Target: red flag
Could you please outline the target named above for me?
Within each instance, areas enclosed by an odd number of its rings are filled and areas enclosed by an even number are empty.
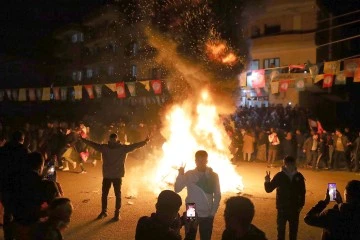
[[[117,97],[120,98],[125,98],[126,96],[125,87],[124,82],[118,82],[120,83],[116,83],[116,87]]]
[[[290,82],[290,80],[283,80],[281,81],[280,82],[279,87],[279,91],[282,92],[286,92],[289,86]]]
[[[324,88],[328,88],[332,87],[333,82],[333,78],[335,76],[332,74],[324,74],[323,87]]]
[[[317,131],[320,135],[321,134],[325,131],[324,130],[320,122],[321,121],[317,121]]]
[[[155,94],[160,94],[162,93],[162,89],[161,80],[152,80],[151,83],[152,88]]]
[[[265,86],[265,70],[263,69],[259,69],[261,70],[253,70],[252,73],[251,77],[252,81],[252,88],[264,88]]]
[[[94,95],[93,86],[91,85],[86,85],[84,86],[87,92],[90,99],[94,99]]]

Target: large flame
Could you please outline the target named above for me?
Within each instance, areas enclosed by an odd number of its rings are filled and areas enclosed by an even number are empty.
[[[174,105],[168,112],[166,119],[165,133],[163,133],[167,140],[162,147],[163,155],[159,162],[156,175],[156,180],[160,189],[166,188],[174,183],[180,167],[185,167],[185,171],[195,168],[194,153],[199,150],[205,150],[209,153],[208,164],[219,175],[221,190],[223,192],[239,192],[243,190],[242,177],[238,175],[234,167],[230,162],[231,156],[229,149],[230,140],[224,129],[216,107],[211,101],[211,97],[207,91],[203,91],[198,104],[187,102],[180,105]]]

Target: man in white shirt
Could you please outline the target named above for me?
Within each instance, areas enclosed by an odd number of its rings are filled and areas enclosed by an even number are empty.
[[[280,143],[280,141],[278,137],[276,132],[274,131],[272,131],[270,135],[268,137],[269,142],[268,157],[268,166],[266,167],[273,167],[273,164],[277,157],[278,147]]]
[[[218,209],[221,197],[220,185],[218,175],[209,167],[207,167],[208,157],[207,151],[202,150],[198,150],[195,155],[196,168],[185,173],[183,167],[179,169],[179,174],[176,179],[174,190],[178,193],[185,187],[187,188],[187,196],[185,200],[186,203],[196,203],[196,210],[198,225],[195,229],[199,228],[200,236],[200,240],[210,240],[212,233],[214,217]]]

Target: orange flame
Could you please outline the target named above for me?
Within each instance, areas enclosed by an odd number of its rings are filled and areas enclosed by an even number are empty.
[[[171,108],[167,114],[166,119],[166,126],[163,134],[167,140],[162,148],[163,155],[159,162],[157,169],[156,178],[157,185],[162,189],[166,188],[174,183],[180,167],[185,167],[185,171],[195,168],[195,164],[194,155],[196,151],[202,149],[207,151],[209,155],[208,164],[219,176],[221,188],[221,192],[238,192],[243,190],[242,178],[236,171],[230,160],[232,156],[229,149],[230,140],[223,126],[216,107],[211,101],[211,96],[207,91],[203,91],[200,96],[199,102],[195,105],[191,102],[187,102],[181,105],[176,105]],[[194,113],[194,106],[196,110]]]
[[[238,58],[236,56],[233,52],[230,51],[226,44],[227,43],[215,42],[208,42],[206,45],[207,52],[210,58],[214,60],[225,64],[232,65],[236,62]]]

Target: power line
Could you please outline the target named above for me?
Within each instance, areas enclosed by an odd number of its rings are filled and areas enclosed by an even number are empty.
[[[331,20],[335,19],[345,16],[360,12],[360,8],[359,10],[354,10],[356,11],[346,13],[341,15],[337,15],[337,16],[324,19],[317,21],[318,23],[328,21],[329,19],[333,19]]]
[[[324,46],[330,45],[331,44],[345,41],[353,39],[358,38],[360,37],[360,34],[358,34],[358,35],[343,39],[338,40],[336,41],[332,41],[328,43],[322,44],[317,46],[317,48]]]
[[[350,22],[342,24],[327,28],[316,31],[316,33],[328,30],[336,29],[336,28],[348,25],[355,23],[360,22],[360,18],[359,20],[357,20]]]

